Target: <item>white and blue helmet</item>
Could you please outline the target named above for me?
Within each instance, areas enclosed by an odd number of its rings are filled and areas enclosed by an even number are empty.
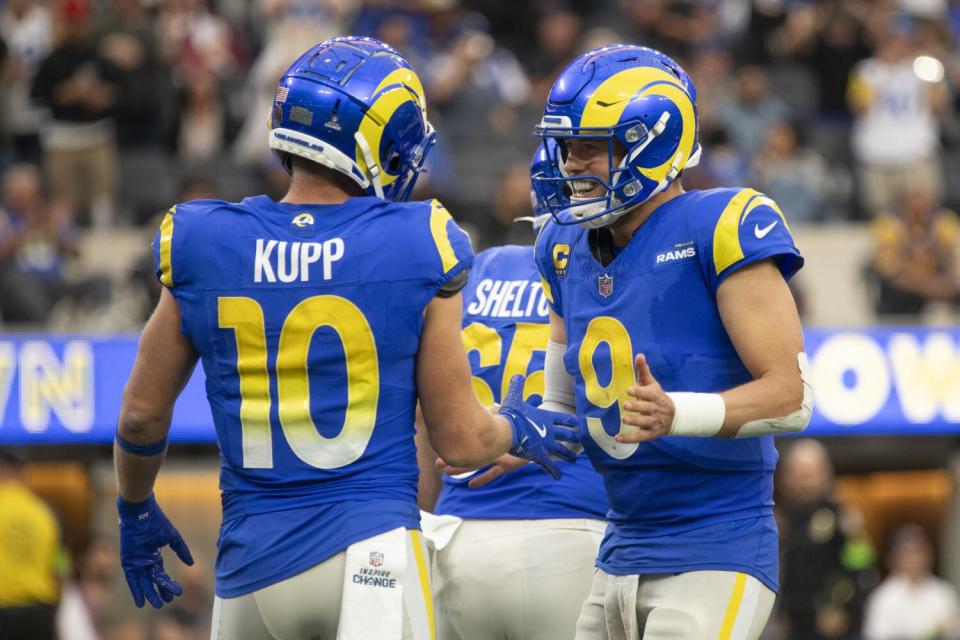
[[[290,170],[289,155],[299,156],[342,173],[357,183],[366,194],[396,201],[408,200],[428,153],[435,140],[435,133],[427,118],[423,86],[417,74],[399,52],[376,39],[363,37],[332,38],[313,47],[292,64],[282,77],[274,102],[270,126],[269,147],[280,155],[285,167]]]
[[[697,165],[700,155],[695,87],[686,72],[668,56],[650,48],[631,45],[612,45],[593,50],[578,57],[561,73],[551,89],[541,122],[534,132],[543,139],[548,169],[532,179],[540,209],[549,213],[561,224],[579,224],[592,228],[605,226],[667,188],[684,168]],[[564,170],[566,151],[564,141],[573,138],[607,139],[609,171],[606,181],[595,175],[568,176]],[[595,181],[605,188],[605,196],[576,198],[574,181]],[[615,141],[626,150],[623,159],[615,163]],[[548,146],[550,140],[558,144]]]

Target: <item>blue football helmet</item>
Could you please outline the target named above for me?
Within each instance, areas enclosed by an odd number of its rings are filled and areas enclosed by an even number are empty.
[[[427,118],[423,86],[417,74],[399,52],[376,39],[364,37],[343,37],[328,40],[313,47],[292,64],[282,77],[274,102],[270,126],[269,147],[278,153],[285,167],[290,171],[289,155],[296,155],[347,175],[365,190],[365,194],[395,201],[404,201],[409,198],[429,150],[435,140],[435,133]]]
[[[545,138],[542,145],[538,146],[531,159],[530,167],[531,185],[531,204],[534,215],[530,217],[523,217],[516,220],[531,221],[535,230],[539,230],[550,216],[550,212],[542,206],[536,191],[534,180],[538,178],[555,175],[555,169],[549,158],[554,157],[557,143],[554,139]]]
[[[684,168],[697,165],[700,155],[695,87],[686,72],[668,56],[647,47],[628,45],[612,45],[593,50],[578,57],[561,73],[551,89],[541,122],[534,133],[542,138],[549,170],[532,177],[539,208],[550,213],[561,224],[580,224],[590,228],[607,226],[626,213],[667,188]],[[566,148],[564,142],[573,138],[605,139],[607,143],[609,171],[607,180],[595,175],[569,176],[565,170]],[[576,194],[585,181],[599,184],[606,190],[603,196],[578,198]],[[615,162],[615,151],[624,151],[622,160]],[[551,139],[558,144],[548,146]]]

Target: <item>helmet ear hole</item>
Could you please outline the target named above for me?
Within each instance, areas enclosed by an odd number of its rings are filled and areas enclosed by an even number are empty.
[[[401,161],[399,153],[393,153],[390,157],[385,168],[387,172],[393,175],[397,174],[400,168]]]

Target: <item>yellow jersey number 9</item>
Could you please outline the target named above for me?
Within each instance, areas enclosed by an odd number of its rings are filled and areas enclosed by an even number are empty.
[[[593,440],[610,456],[617,459],[625,459],[634,453],[638,447],[637,443],[623,444],[616,441],[615,436],[630,429],[630,425],[624,425],[619,421],[624,409],[622,405],[627,398],[627,390],[636,380],[634,367],[632,342],[629,333],[619,320],[606,316],[600,316],[591,320],[579,348],[578,361],[587,400],[597,408],[604,409],[617,405],[617,420],[620,426],[616,434],[608,434],[599,417],[587,417],[588,430]],[[600,384],[593,358],[599,346],[604,343],[608,344],[611,374],[608,384]]]

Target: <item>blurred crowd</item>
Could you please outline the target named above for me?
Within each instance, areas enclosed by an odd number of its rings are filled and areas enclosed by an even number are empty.
[[[0,2],[0,168],[3,172],[0,206],[0,319],[43,326],[78,309],[109,307],[117,286],[138,282],[137,273],[75,274],[77,229],[143,228],[199,180],[210,194],[230,200],[261,192],[280,195],[287,176],[267,149],[264,126],[279,75],[300,52],[326,37],[349,33],[373,35],[400,49],[425,81],[431,119],[441,135],[417,196],[439,196],[472,232],[478,247],[531,239],[512,219],[530,213],[526,166],[536,141],[530,135],[555,75],[580,51],[616,42],[645,43],[675,56],[689,70],[698,88],[704,161],[684,176],[687,188],[751,185],[775,198],[793,223],[858,220],[875,226],[876,254],[864,271],[878,315],[920,314],[931,300],[957,306],[960,296],[957,268],[959,181],[943,179],[960,168],[960,48],[960,3],[953,0],[516,0],[76,0],[4,0]]]
[[[199,556],[193,566],[178,565],[172,573],[189,595],[153,613],[136,610],[129,598],[119,564],[114,531],[103,536],[95,531],[73,531],[71,536],[61,528],[61,516],[29,487],[23,472],[27,463],[20,449],[0,448],[0,640],[204,640],[208,638],[213,600],[213,569]]]
[[[863,515],[843,501],[834,483],[833,465],[825,447],[814,439],[793,440],[786,448],[778,471],[776,516],[780,533],[781,561],[781,587],[773,615],[764,636],[770,640],[825,640],[832,639],[901,640],[929,638],[948,639],[960,638],[960,596],[955,586],[934,574],[936,556],[929,531],[914,523],[898,521],[885,540],[871,540],[865,527]],[[877,554],[877,548],[886,550],[886,555]]]

